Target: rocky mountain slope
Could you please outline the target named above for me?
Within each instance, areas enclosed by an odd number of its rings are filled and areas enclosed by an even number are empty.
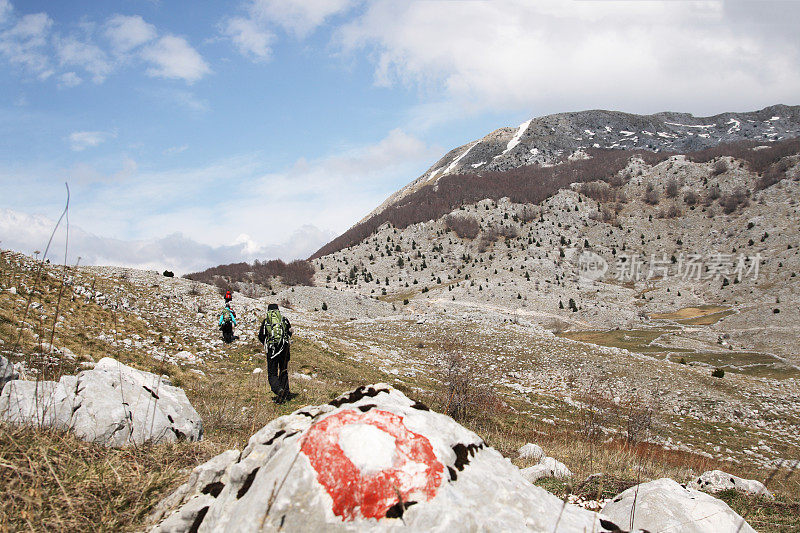
[[[435,184],[443,175],[470,174],[486,171],[502,171],[529,165],[553,165],[571,157],[582,157],[581,152],[590,149],[646,150],[656,152],[680,153],[693,152],[721,144],[747,140],[763,142],[772,142],[800,136],[800,106],[774,105],[755,112],[737,113],[730,112],[708,117],[697,117],[686,113],[664,112],[651,115],[638,115],[613,111],[595,110],[550,115],[531,119],[514,128],[500,128],[479,139],[453,149],[435,163],[421,176],[391,196],[380,206],[364,218],[369,218],[421,187]]]

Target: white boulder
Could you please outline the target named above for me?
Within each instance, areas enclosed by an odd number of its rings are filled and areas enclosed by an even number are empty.
[[[524,480],[515,466],[477,436],[448,417],[432,411],[385,384],[360,387],[322,406],[306,407],[271,422],[253,435],[241,455],[231,450],[194,469],[187,482],[158,506],[150,519],[156,523],[152,532],[219,531],[463,531],[608,531],[616,528],[597,514],[567,503]]]
[[[551,457],[543,457],[538,464],[532,466],[521,470],[522,476],[527,480],[532,483],[541,478],[549,477],[556,478],[565,478],[572,477],[573,473],[561,462]]]
[[[761,481],[744,479],[719,470],[706,471],[698,478],[688,484],[689,487],[707,492],[718,492],[733,489],[744,493],[766,497],[771,499],[775,498]]]
[[[179,352],[175,355],[175,359],[184,362],[192,364],[196,363],[198,360],[197,356],[193,353],[189,351],[184,350]]]
[[[10,361],[1,355],[0,356],[0,389],[9,381],[14,380],[19,378],[19,375],[14,366]]]
[[[703,492],[681,486],[672,479],[664,478],[632,487],[612,499],[602,510],[602,514],[624,530],[672,531],[688,533],[754,533],[754,529],[724,502]]]
[[[539,461],[546,456],[543,450],[539,445],[532,443],[528,443],[519,448],[518,453],[518,457],[521,459],[532,459],[536,461]]]
[[[52,427],[73,431],[75,435],[84,440],[114,447],[147,442],[158,442],[182,440],[199,440],[202,436],[202,421],[188,400],[183,390],[170,384],[166,378],[132,368],[110,358],[103,358],[90,370],[81,371],[77,376],[63,376],[58,382],[42,381],[37,382],[14,380],[6,384],[0,395],[0,419],[13,423]]]

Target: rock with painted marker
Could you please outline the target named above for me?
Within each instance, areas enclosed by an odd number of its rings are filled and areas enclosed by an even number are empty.
[[[356,389],[323,406],[307,407],[276,419],[254,434],[241,454],[230,451],[195,469],[187,482],[157,507],[152,532],[217,531],[397,531],[610,531],[616,527],[596,514],[567,503],[524,479],[517,468],[477,436],[447,416],[432,411],[384,383]]]

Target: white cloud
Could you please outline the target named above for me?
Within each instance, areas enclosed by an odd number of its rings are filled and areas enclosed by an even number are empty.
[[[73,37],[56,39],[55,46],[61,65],[73,67],[80,67],[92,75],[92,78],[95,83],[99,83],[103,82],[112,70],[112,64],[104,51],[94,44],[80,41]]]
[[[202,113],[208,111],[209,107],[208,101],[198,97],[192,92],[187,90],[160,87],[158,88],[146,88],[142,89],[143,93],[161,105],[177,105],[185,109],[194,113]]]
[[[54,77],[60,87],[73,87],[81,83],[86,76],[77,74],[82,68],[95,83],[102,83],[119,66],[136,64],[135,60],[143,61],[148,67],[146,72],[149,76],[183,80],[191,84],[211,72],[209,65],[199,53],[184,38],[172,35],[159,36],[155,26],[147,22],[140,16],[113,15],[101,27],[88,19],[75,24],[80,30],[80,37],[73,34],[65,35],[53,31],[54,21],[45,13],[32,14],[16,17],[11,13],[7,0],[0,0],[0,24],[4,17],[12,19],[13,25],[0,33],[0,54],[11,63],[19,66],[43,80]],[[242,34],[239,38],[243,46],[249,44],[254,54],[259,50],[256,37]],[[97,34],[102,35],[101,46],[93,42]]]
[[[262,28],[253,20],[239,17],[228,20],[224,25],[222,32],[232,40],[242,55],[250,56],[257,60],[266,60],[270,58],[272,52],[270,45],[274,39],[274,34],[267,30]]]
[[[257,19],[266,22],[275,23],[302,38],[309,34],[331,17],[348,11],[360,2],[353,0],[304,0],[300,2],[288,2],[284,0],[252,0],[248,8],[252,16]]]
[[[116,136],[115,134],[101,131],[77,131],[71,133],[68,137],[72,151],[82,151],[86,149],[98,146],[107,140]]]
[[[74,87],[81,84],[83,80],[74,72],[70,71],[60,75],[58,78],[60,87]]]
[[[181,153],[187,150],[188,149],[188,145],[184,144],[185,145],[175,146],[171,147],[164,150],[163,153],[165,155],[172,155]]]
[[[332,17],[348,12],[362,0],[305,0],[298,2],[279,0],[249,0],[244,6],[249,16],[231,18],[221,23],[221,33],[231,39],[241,54],[257,61],[269,60],[272,52],[271,46],[276,38],[271,28],[280,27],[301,39],[307,37]]]
[[[395,190],[428,167],[441,151],[402,131],[390,131],[380,142],[370,145],[338,148],[325,158],[299,161],[285,169],[275,171],[270,160],[258,154],[241,155],[203,166],[156,171],[138,168],[133,160],[126,158],[113,162],[107,157],[66,169],[46,165],[10,173],[8,169],[0,169],[0,205],[22,212],[57,212],[63,201],[61,177],[68,177],[74,201],[70,213],[71,223],[96,232],[101,241],[88,240],[80,255],[106,258],[107,263],[126,256],[112,255],[103,244],[110,239],[124,240],[134,249],[141,249],[131,241],[152,241],[157,249],[164,235],[179,233],[200,248],[175,240],[175,246],[183,246],[181,258],[170,257],[163,264],[188,264],[187,269],[198,268],[194,254],[212,264],[277,256],[286,259],[307,256],[365,215]],[[15,237],[12,230],[7,230],[0,240],[16,242],[15,247],[39,247],[42,243],[25,233]],[[317,229],[305,228],[311,220]]]
[[[209,66],[198,52],[183,38],[171,35],[162,37],[156,42],[145,47],[142,52],[142,58],[154,65],[147,69],[147,74],[154,77],[160,77],[174,79],[183,79],[189,83],[193,83],[211,72]]]
[[[4,23],[6,21],[13,9],[11,4],[9,0],[0,0],[0,23]]]
[[[179,275],[226,263],[280,258],[289,260],[307,257],[332,238],[333,234],[310,225],[304,225],[291,233],[283,236],[284,242],[268,246],[260,246],[244,233],[228,245],[213,246],[198,242],[180,233],[172,233],[164,237],[150,239],[130,240],[102,237],[89,232],[74,224],[69,227],[69,246],[67,260],[69,264],[94,265],[113,265],[162,271],[168,269]],[[14,210],[0,208],[0,247],[30,253],[36,250],[43,250],[55,225],[54,218],[41,215],[33,215]],[[62,223],[57,232],[48,256],[54,263],[63,261],[65,244],[66,226]]]
[[[116,14],[107,21],[104,33],[110,42],[114,50],[119,53],[126,53],[156,38],[157,34],[155,26],[144,21],[140,15],[128,16]]]
[[[0,53],[4,56],[13,64],[21,66],[41,79],[46,79],[54,73],[45,49],[53,22],[45,13],[26,15],[18,19],[13,27],[0,33]]]
[[[462,2],[446,2],[374,0],[359,16],[339,29],[335,40],[345,51],[364,52],[375,58],[375,78],[377,85],[405,85],[433,93],[434,98],[453,101],[476,112],[510,110],[570,110],[597,107],[653,111],[669,108],[704,112],[746,108],[795,99],[800,90],[800,74],[797,61],[800,45],[795,28],[783,25],[779,47],[768,31],[744,31],[733,22],[724,2],[585,2],[502,0]],[[782,1],[781,9],[788,18],[800,14],[800,4]]]

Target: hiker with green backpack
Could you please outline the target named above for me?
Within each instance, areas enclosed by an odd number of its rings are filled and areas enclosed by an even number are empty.
[[[258,335],[258,339],[264,346],[267,356],[267,370],[270,387],[276,397],[273,401],[279,404],[290,398],[288,375],[288,362],[290,358],[290,345],[292,333],[290,322],[280,312],[277,304],[268,304],[267,315],[262,321]]]
[[[219,329],[222,331],[224,343],[229,343],[233,342],[233,329],[236,325],[236,313],[230,308],[230,304],[228,302],[223,309],[219,318]]]

